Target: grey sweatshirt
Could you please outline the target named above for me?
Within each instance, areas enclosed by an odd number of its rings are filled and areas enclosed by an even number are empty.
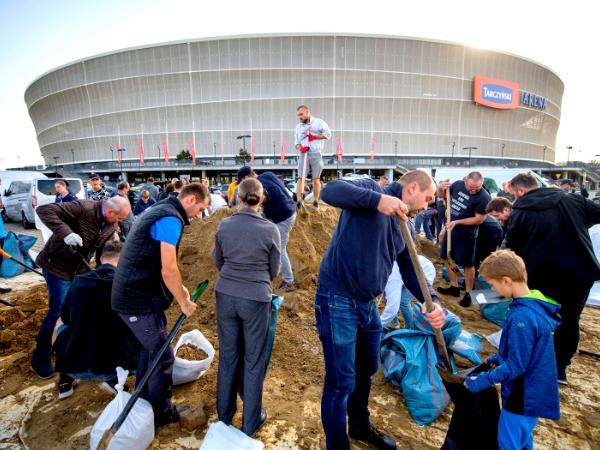
[[[217,230],[215,241],[214,257],[217,268],[221,271],[214,290],[221,293],[246,299],[263,302],[270,302],[272,293],[271,281],[277,276],[280,270],[281,246],[279,229],[261,214],[253,211],[249,208],[242,208],[235,214],[222,220]]]

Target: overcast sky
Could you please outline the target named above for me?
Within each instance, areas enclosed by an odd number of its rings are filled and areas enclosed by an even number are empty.
[[[74,60],[127,47],[184,39],[239,34],[287,32],[339,32],[384,34],[421,37],[458,42],[480,48],[505,51],[532,59],[549,67],[556,72],[565,84],[561,121],[557,142],[558,160],[567,160],[566,146],[572,145],[571,159],[599,159],[598,134],[600,116],[597,112],[600,96],[600,53],[598,49],[600,38],[595,2],[506,0],[497,2],[471,1],[393,1],[371,0],[364,2],[337,1],[299,2],[231,0],[110,0],[98,1],[0,0],[0,128],[2,139],[0,150],[0,168],[42,163],[35,132],[23,99],[24,92],[29,83],[46,71]]]

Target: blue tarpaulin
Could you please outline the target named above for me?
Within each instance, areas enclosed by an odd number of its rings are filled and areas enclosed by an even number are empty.
[[[2,250],[11,255],[14,260],[19,261],[32,267],[34,264],[27,251],[34,245],[37,240],[37,238],[33,236],[23,235],[17,235],[13,232],[7,232]],[[0,268],[0,277],[5,278],[11,278],[21,274],[27,270],[22,266],[8,258],[3,258]]]

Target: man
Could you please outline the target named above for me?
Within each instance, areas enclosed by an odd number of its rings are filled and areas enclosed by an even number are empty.
[[[254,172],[250,166],[244,166],[238,170],[237,177],[239,183],[247,178],[257,178],[262,183],[266,198],[263,204],[263,212],[266,218],[270,220],[276,225],[279,230],[281,238],[281,264],[282,282],[277,288],[284,292],[291,292],[296,290],[293,271],[286,248],[291,230],[295,224],[296,214],[293,201],[288,190],[280,179],[274,174],[268,171],[263,173],[259,176]]]
[[[78,199],[76,195],[68,189],[68,184],[67,180],[57,179],[54,186],[56,191],[55,203],[64,203],[68,202],[77,201]]]
[[[506,233],[507,228],[510,215],[512,208],[512,203],[506,198],[497,196],[490,201],[486,207],[486,213],[496,219],[500,224],[502,228],[503,234],[503,238]]]
[[[164,343],[167,336],[165,310],[169,307],[173,299],[177,301],[183,313],[188,317],[193,314],[197,306],[190,299],[189,293],[183,284],[181,275],[177,264],[177,254],[184,226],[189,224],[189,219],[196,217],[208,206],[210,199],[209,192],[204,185],[193,183],[183,188],[179,197],[170,197],[156,204],[138,217],[124,246],[121,259],[115,275],[112,293],[112,307],[131,330],[142,346],[137,368],[136,379],[140,381],[148,369],[148,365]],[[171,401],[172,385],[173,351],[166,351],[159,362],[157,369],[148,381],[142,392],[142,396],[150,402],[154,411],[155,426],[158,427],[179,421],[179,413]]]
[[[512,202],[514,200],[514,196],[512,195],[511,190],[510,183],[506,181],[502,182],[502,189],[497,193],[497,197],[502,197],[507,199]]]
[[[600,206],[590,200],[578,195],[570,195],[558,189],[539,187],[536,178],[529,174],[520,174],[511,179],[516,199],[513,205],[505,244],[525,260],[530,288],[539,290],[561,304],[560,314],[562,322],[554,334],[554,339],[559,382],[563,384],[567,383],[566,370],[578,346],[579,338],[579,319],[594,281],[600,280],[600,266],[594,254],[588,228],[600,222]]]
[[[177,197],[181,192],[184,186],[183,182],[181,180],[177,180],[172,183],[173,185],[173,192],[169,193],[169,196],[173,197]]]
[[[36,259],[37,265],[41,267],[47,284],[49,309],[41,324],[32,358],[31,368],[42,379],[50,378],[54,373],[54,368],[50,362],[51,336],[66,294],[75,275],[86,270],[81,258],[88,260],[94,251],[98,261],[103,246],[108,240],[113,238],[119,221],[125,219],[131,210],[129,202],[122,198],[116,197],[99,201],[83,200],[60,204],[49,204],[38,207],[36,211],[40,219],[53,233]]]
[[[378,180],[378,184],[383,188],[387,187],[389,184],[389,180],[387,176],[383,175]]]
[[[438,188],[438,195],[443,197],[445,189],[450,189],[451,199],[451,221],[446,224],[446,231],[441,246],[441,258],[445,260],[445,265],[451,281],[451,286],[447,288],[438,288],[439,293],[456,297],[460,296],[461,289],[458,284],[458,276],[448,262],[447,247],[447,233],[451,231],[451,257],[458,265],[464,268],[465,287],[466,292],[463,298],[459,303],[463,308],[471,305],[470,293],[474,287],[475,271],[475,258],[476,238],[479,225],[484,222],[486,216],[485,209],[490,200],[490,196],[483,186],[483,175],[479,172],[475,171],[468,174],[465,180],[456,181],[449,187],[449,181],[440,181]]]
[[[435,188],[430,175],[418,170],[406,173],[401,179],[384,189],[371,179],[337,180],[328,183],[323,192],[323,201],[342,210],[336,230],[321,265],[315,303],[316,326],[322,343],[325,362],[325,383],[321,406],[322,421],[328,450],[346,450],[350,448],[346,426],[346,413],[349,420],[349,434],[351,438],[367,442],[380,449],[395,449],[396,445],[393,439],[374,428],[369,419],[368,402],[372,376],[377,372],[382,327],[375,299],[381,294],[392,271],[392,262],[397,261],[405,284],[420,302],[424,301],[413,266],[400,229],[398,220],[407,220],[408,212],[424,209],[434,196]],[[446,317],[440,306],[436,305],[434,311],[427,315],[432,326],[440,329]]]
[[[130,211],[126,218],[118,224],[119,230],[119,235],[122,240],[126,238],[130,230],[134,220],[134,216],[132,211]],[[117,196],[121,197],[125,199],[129,202],[129,195],[130,187],[128,182],[124,181],[118,184],[117,189]]]
[[[324,144],[323,140],[330,140],[332,135],[327,124],[321,119],[312,116],[308,107],[304,105],[297,107],[297,115],[299,122],[295,129],[295,147],[299,153],[298,163],[297,198],[297,209],[301,207],[303,199],[303,191],[307,176],[309,171],[312,172],[312,180],[314,196],[313,201],[313,206],[318,209],[318,203],[320,199],[321,185],[320,177],[323,169],[323,163],[322,152]],[[304,158],[308,158],[307,162]]]
[[[148,177],[145,183],[142,185],[141,190],[147,190],[149,191],[151,196],[154,200],[158,200],[159,191],[157,186],[154,185],[155,179],[152,177]]]
[[[118,241],[108,241],[104,247],[99,265],[94,270],[75,277],[66,295],[56,327],[56,339],[52,348],[56,353],[56,371],[60,373],[58,388],[59,400],[72,396],[75,379],[105,381],[102,386],[106,389],[116,383],[115,367],[120,366],[134,371],[138,348],[137,340],[111,307],[111,293],[115,271],[118,264],[122,244]]]
[[[112,197],[112,192],[104,186],[100,176],[96,174],[93,174],[90,176],[89,183],[92,189],[87,192],[87,199],[97,201]]]
[[[575,192],[574,185],[575,183],[570,179],[563,179],[559,181],[560,188],[564,191],[568,193],[573,193]]]

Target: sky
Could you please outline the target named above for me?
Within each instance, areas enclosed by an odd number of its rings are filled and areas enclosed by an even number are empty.
[[[75,60],[128,47],[185,39],[242,34],[289,32],[339,32],[411,36],[457,42],[478,48],[504,51],[531,59],[552,69],[565,83],[561,121],[556,144],[558,161],[567,160],[567,146],[572,146],[570,160],[600,160],[597,106],[600,102],[600,59],[598,48],[600,37],[595,2],[571,1],[506,0],[501,2],[467,1],[415,1],[391,0],[302,2],[230,0],[107,0],[99,1],[35,0],[0,0],[0,137],[0,168],[13,167],[43,163],[33,126],[24,101],[24,92],[32,81],[47,71]]]

